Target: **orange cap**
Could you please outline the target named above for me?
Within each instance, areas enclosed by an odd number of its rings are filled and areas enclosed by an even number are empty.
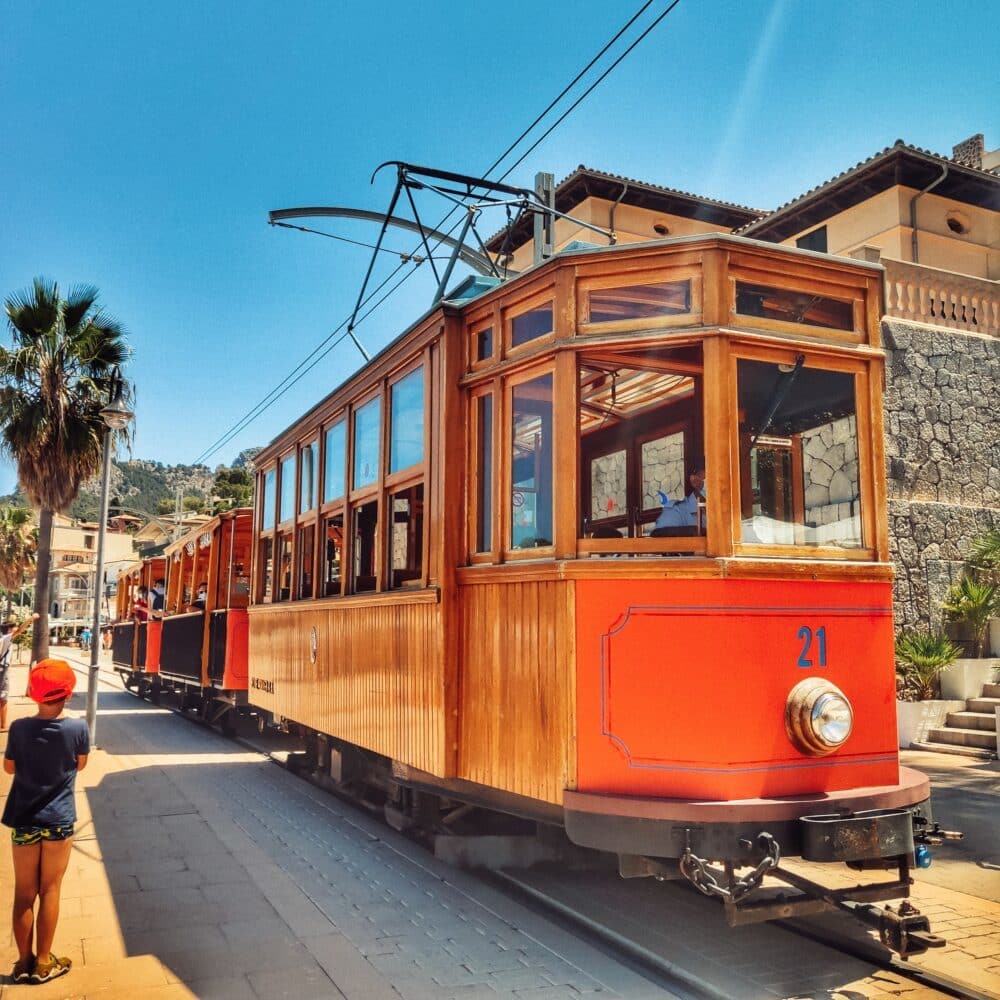
[[[28,694],[31,699],[40,704],[58,701],[69,698],[75,687],[76,675],[67,662],[59,659],[49,658],[41,660],[29,673]]]

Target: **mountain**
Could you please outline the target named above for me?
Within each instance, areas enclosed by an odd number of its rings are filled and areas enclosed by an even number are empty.
[[[173,504],[179,490],[183,497],[197,497],[205,501],[212,496],[215,477],[219,467],[214,470],[205,465],[165,465],[161,462],[141,459],[112,463],[110,493],[112,504],[117,500],[125,513],[157,514],[160,501],[169,501]],[[100,481],[99,477],[84,484],[69,511],[70,515],[83,520],[95,520],[99,517],[100,494]],[[243,466],[252,466],[252,456],[261,449],[248,449],[236,459]],[[16,503],[27,505],[24,496],[19,492],[6,497],[0,497],[0,503]]]

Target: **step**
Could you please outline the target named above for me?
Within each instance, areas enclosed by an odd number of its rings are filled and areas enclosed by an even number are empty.
[[[916,751],[928,751],[972,758],[982,761],[990,760],[996,758],[996,753],[991,751],[978,748],[947,744],[913,741],[909,749]]]
[[[982,693],[984,698],[1000,699],[1000,683],[994,683],[985,685]]]
[[[996,707],[1000,707],[1000,697],[997,698],[984,696],[967,700],[967,710],[974,712],[995,714]],[[987,687],[992,687],[992,684]]]
[[[996,732],[996,716],[994,712],[982,712],[966,710],[947,714],[946,725],[950,728],[969,729]]]
[[[981,748],[995,752],[997,745],[997,733],[974,729],[946,728],[937,728],[929,730],[927,737],[928,742]]]

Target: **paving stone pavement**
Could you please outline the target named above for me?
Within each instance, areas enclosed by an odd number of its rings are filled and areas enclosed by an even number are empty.
[[[273,763],[171,713],[111,690],[101,695],[97,749],[77,783],[78,821],[73,856],[65,882],[56,950],[75,961],[70,975],[44,986],[0,985],[0,1000],[31,990],[31,997],[153,998],[268,998],[378,1000],[429,1000],[495,998],[542,1000],[589,997],[653,1000],[675,995],[468,874],[445,867],[388,828],[278,768]],[[9,850],[0,851],[0,912],[9,912],[12,883]],[[26,698],[13,698],[13,717],[33,712]],[[14,675],[12,692],[23,691],[23,676]],[[9,929],[0,935],[15,958]],[[76,697],[70,711],[82,712],[82,697]]]

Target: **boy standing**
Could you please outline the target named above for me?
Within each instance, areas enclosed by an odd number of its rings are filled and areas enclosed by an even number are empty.
[[[45,658],[29,672],[28,696],[40,706],[34,717],[17,719],[11,727],[4,759],[4,770],[15,778],[2,815],[2,824],[12,827],[12,848],[15,883],[12,923],[19,956],[11,974],[14,982],[43,983],[69,972],[72,961],[52,955],[51,948],[59,913],[61,883],[70,858],[76,816],[74,794],[76,774],[86,765],[90,749],[88,730],[84,719],[62,717],[63,708],[75,685],[75,674],[65,661]],[[33,910],[36,898],[39,902],[36,926]],[[37,952],[31,950],[34,936]]]

